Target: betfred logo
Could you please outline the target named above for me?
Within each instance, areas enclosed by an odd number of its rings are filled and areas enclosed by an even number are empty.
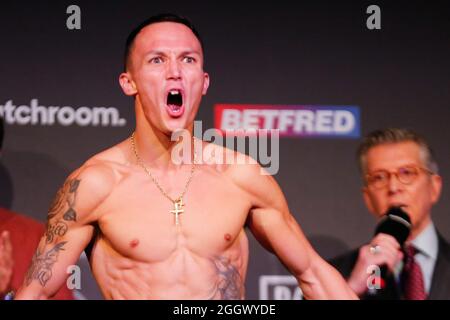
[[[359,108],[355,106],[321,106],[299,105],[254,105],[232,104],[217,104],[215,107],[215,128],[220,130],[225,134],[233,134],[240,135],[247,132],[251,133],[261,129],[269,130],[274,129],[279,130],[280,136],[291,137],[335,137],[360,138],[360,119]]]

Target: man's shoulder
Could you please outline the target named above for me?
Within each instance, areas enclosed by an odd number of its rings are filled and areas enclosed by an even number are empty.
[[[439,248],[439,254],[446,257],[449,262],[450,260],[450,244],[448,240],[438,231],[437,232],[438,236]]]
[[[269,205],[283,205],[285,201],[280,187],[272,175],[266,170],[252,157],[243,153],[220,146],[214,146],[214,149],[224,153],[224,163],[215,167],[220,175],[240,190],[249,197],[251,203],[256,207],[263,207]]]
[[[437,229],[439,247],[438,256],[434,269],[432,278],[432,282],[429,299],[434,300],[450,299],[450,290],[448,285],[450,282],[450,246],[449,242],[445,239],[441,233]]]
[[[209,144],[203,158],[204,162],[208,168],[214,171],[230,181],[237,186],[245,189],[249,189],[263,187],[269,179],[268,178],[265,171],[255,159],[245,154],[225,147],[212,144]]]
[[[202,152],[201,157],[197,157],[197,161],[204,167],[214,171],[220,174],[223,174],[238,180],[242,180],[249,175],[252,175],[259,172],[260,166],[254,159],[245,154],[220,145],[203,141],[202,144]]]
[[[124,154],[124,142],[122,142],[98,153],[94,155],[83,163],[79,168],[74,171],[73,175],[77,176],[81,176],[89,179],[93,182],[104,183],[110,184],[120,178],[122,174],[126,172],[128,168],[126,158]]]
[[[96,207],[99,203],[104,201],[112,192],[117,185],[126,175],[129,170],[119,144],[94,155],[86,161],[69,175],[66,180],[65,185],[68,185],[71,190],[76,190],[77,194],[77,198],[82,198],[84,203],[90,204],[90,207]]]

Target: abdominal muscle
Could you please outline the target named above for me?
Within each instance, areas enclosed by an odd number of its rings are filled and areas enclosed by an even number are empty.
[[[210,254],[198,253],[184,245],[177,245],[164,259],[149,262],[135,257],[125,257],[112,247],[109,241],[103,238],[99,238],[94,247],[91,258],[91,268],[105,299],[226,299],[244,299],[244,284],[248,258],[248,240],[243,230],[230,247],[217,254]]]

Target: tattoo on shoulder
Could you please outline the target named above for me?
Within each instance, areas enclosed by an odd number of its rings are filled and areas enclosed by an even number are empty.
[[[238,300],[243,298],[243,290],[244,290],[241,276],[238,269],[231,263],[230,259],[224,257],[220,257],[213,260],[214,265],[217,273],[217,279],[209,299],[234,300]]]
[[[67,242],[59,242],[46,252],[42,253],[38,248],[34,256],[33,256],[31,265],[26,275],[25,279],[25,283],[27,286],[34,280],[38,280],[40,284],[44,287],[49,280],[51,279],[52,275],[52,266],[56,263],[59,253]]]
[[[48,217],[50,219],[54,217],[60,213],[66,206],[66,204],[70,207],[64,214],[64,219],[68,221],[72,220],[76,221],[76,215],[73,209],[76,199],[76,194],[81,180],[76,179],[72,179],[66,181],[63,186],[59,189],[50,207]]]
[[[46,239],[47,244],[53,242],[56,236],[64,236],[68,229],[68,222],[77,220],[77,215],[75,207],[77,192],[81,180],[77,179],[72,179],[66,181],[62,187],[58,191],[50,207],[47,218]]]

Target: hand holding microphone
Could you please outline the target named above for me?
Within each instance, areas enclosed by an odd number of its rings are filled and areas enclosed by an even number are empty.
[[[400,207],[394,207],[389,209],[380,221],[377,226],[374,237],[369,244],[365,245],[360,248],[357,260],[348,281],[349,286],[354,290],[356,294],[361,295],[365,293],[368,289],[367,281],[370,274],[368,271],[369,267],[375,265],[379,266],[381,270],[381,282],[382,288],[388,274],[394,271],[395,267],[403,258],[402,247],[409,235],[411,226],[409,217]]]

